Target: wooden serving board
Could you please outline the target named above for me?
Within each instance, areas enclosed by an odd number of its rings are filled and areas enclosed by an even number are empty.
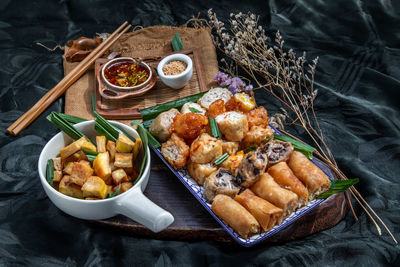
[[[92,223],[121,230],[128,234],[159,239],[178,240],[210,240],[236,243],[231,237],[213,218],[202,206],[178,179],[163,163],[152,150],[151,154],[152,166],[148,185],[144,193],[148,198],[164,209],[172,213],[175,219],[174,223],[171,226],[159,233],[154,233],[143,226],[135,222],[124,216],[120,215],[114,217],[106,220],[92,221]],[[333,195],[333,196],[283,230],[260,243],[273,242],[282,242],[301,238],[326,229],[333,227],[343,219],[349,210],[344,194]],[[322,162],[317,162],[322,165]]]
[[[100,69],[109,59],[100,59],[96,60],[95,65],[96,84],[95,93],[96,111],[101,115],[107,119],[142,119],[139,110],[195,94],[208,90],[206,84],[202,67],[197,50],[195,49],[186,49],[170,53],[161,56],[138,58],[138,60],[141,60],[147,63],[151,68],[156,68],[161,59],[168,55],[177,53],[186,54],[193,60],[193,74],[187,85],[181,89],[173,89],[163,84],[158,74],[156,80],[156,85],[151,90],[140,96],[130,98],[115,100],[117,99],[107,99],[101,96],[99,89],[103,87],[102,83],[99,82]]]

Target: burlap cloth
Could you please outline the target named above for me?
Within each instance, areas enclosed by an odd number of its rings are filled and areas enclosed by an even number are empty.
[[[212,78],[218,71],[218,65],[215,48],[212,41],[209,29],[205,28],[171,27],[169,26],[156,26],[138,30],[124,35],[111,47],[111,51],[120,51],[123,56],[140,57],[161,56],[173,51],[171,44],[171,40],[178,31],[185,48],[196,48],[199,55],[200,63],[202,65],[203,75],[208,89],[216,85]],[[93,69],[91,69],[72,85],[67,91],[65,97],[65,113],[87,119],[93,119],[91,97],[96,87],[94,73]],[[67,75],[79,63],[71,63],[66,61],[63,56],[64,75]],[[146,103],[142,102],[143,104],[141,108],[152,106],[158,104],[154,101],[147,101]],[[163,96],[159,95],[158,103],[163,101]],[[177,99],[183,96],[181,94],[175,94]],[[124,123],[128,123],[132,120],[120,120]],[[65,47],[65,54],[69,48]]]

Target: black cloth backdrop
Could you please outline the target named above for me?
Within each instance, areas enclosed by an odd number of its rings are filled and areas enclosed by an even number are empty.
[[[333,228],[300,240],[280,244],[262,245],[247,249],[242,247],[208,241],[194,242],[165,241],[139,238],[105,228],[98,228],[89,223],[64,214],[50,202],[40,184],[37,171],[37,160],[44,145],[58,130],[44,119],[50,111],[63,111],[63,100],[59,99],[30,126],[17,137],[6,134],[4,130],[63,77],[61,50],[50,52],[35,44],[39,42],[51,47],[81,36],[93,36],[97,33],[111,32],[126,19],[134,25],[181,25],[198,12],[205,18],[208,8],[213,8],[219,17],[226,21],[231,12],[253,12],[260,15],[260,23],[272,31],[279,29],[285,39],[287,48],[292,48],[298,53],[306,51],[309,58],[320,57],[316,78],[319,91],[316,108],[326,139],[343,171],[350,177],[360,177],[358,188],[400,241],[400,137],[400,1],[302,1],[292,0],[243,2],[238,0],[200,1],[56,1],[2,0],[0,4],[0,125],[0,265],[53,266],[57,265],[86,266],[139,265],[137,266],[224,265],[240,266],[245,265],[358,265],[400,265],[399,247],[394,245],[385,231],[380,238],[375,228],[361,208],[355,207],[360,220],[355,223],[350,212],[345,219]],[[273,113],[279,108],[271,104],[271,97],[259,92],[256,99]],[[167,178],[174,179],[173,174],[166,174]]]

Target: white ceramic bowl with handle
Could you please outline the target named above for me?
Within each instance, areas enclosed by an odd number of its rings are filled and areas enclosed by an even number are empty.
[[[48,159],[59,156],[60,149],[73,142],[71,138],[61,131],[53,137],[45,146],[42,151],[39,158],[38,165],[40,180],[45,191],[49,198],[59,209],[72,216],[87,220],[96,220],[109,218],[119,214],[124,215],[156,232],[161,231],[167,227],[174,221],[174,217],[168,212],[158,206],[146,197],[143,192],[147,185],[150,173],[150,152],[148,147],[146,147],[148,158],[141,178],[134,186],[124,193],[114,197],[102,200],[85,200],[70,197],[59,192],[52,187],[46,180],[46,167]],[[96,135],[100,135],[94,130],[94,121],[84,121],[74,126],[81,131],[93,141]],[[115,122],[110,122],[135,138],[139,137],[138,133],[132,128],[121,123]]]
[[[157,72],[160,77],[161,81],[166,85],[174,89],[180,89],[182,88],[188,83],[192,76],[193,72],[193,63],[190,57],[184,54],[172,54],[168,56],[167,56],[160,61],[157,67]],[[165,75],[163,71],[163,67],[167,64],[172,61],[176,61],[176,60],[185,62],[187,66],[185,70],[183,72],[176,75]]]

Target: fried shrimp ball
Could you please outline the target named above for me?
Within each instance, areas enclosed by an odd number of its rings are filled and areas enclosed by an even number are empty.
[[[218,139],[213,137],[206,133],[202,133],[198,138],[194,140],[190,147],[190,158],[194,163],[198,163],[202,164],[211,162],[223,155],[222,154],[222,141]]]
[[[161,150],[162,154],[164,157],[172,166],[177,167],[181,167],[185,166],[186,163],[189,156],[189,147],[182,138],[177,135],[178,134],[173,133],[168,141],[162,144]]]
[[[261,106],[257,108],[252,110],[247,113],[247,116],[249,128],[250,129],[254,126],[268,126],[269,124],[269,119],[267,111],[263,106]]]
[[[225,112],[226,111],[225,107],[225,103],[222,99],[218,99],[210,104],[209,108],[206,114],[206,116],[213,118],[214,118],[219,115]]]
[[[207,117],[203,115],[196,113],[188,113],[184,114],[180,114],[176,115],[171,126],[170,131],[171,133],[175,133],[186,140],[192,140],[198,137],[201,133],[206,131],[206,128],[209,123],[209,121]]]

